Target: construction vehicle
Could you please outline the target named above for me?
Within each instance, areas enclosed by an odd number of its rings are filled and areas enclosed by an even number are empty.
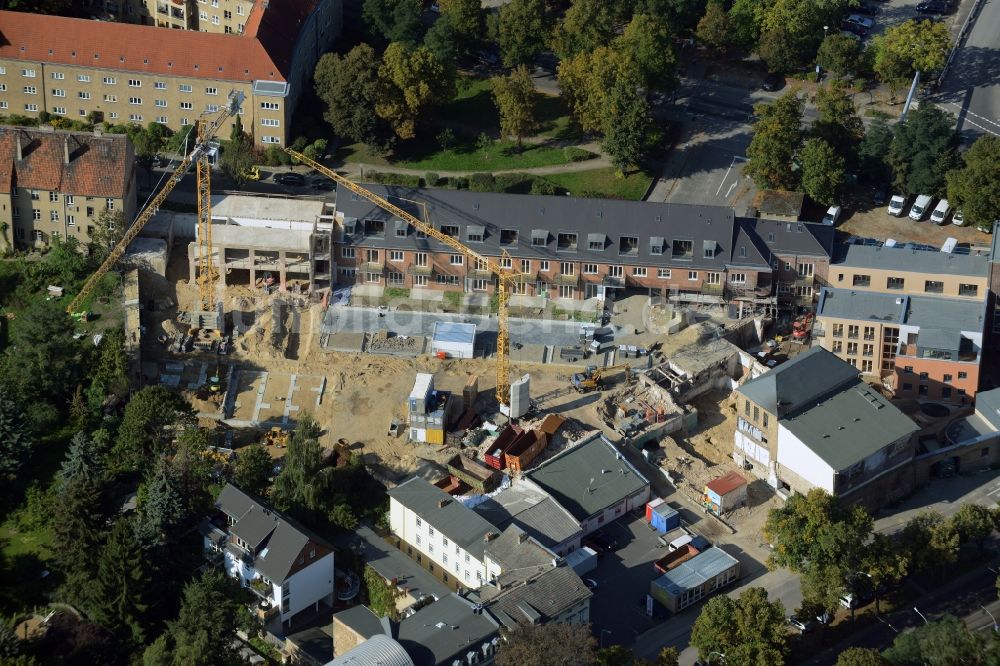
[[[509,357],[510,345],[508,319],[508,299],[522,275],[504,266],[512,266],[514,262],[506,250],[502,250],[499,260],[483,256],[453,237],[443,233],[428,222],[422,220],[396,205],[297,151],[287,148],[282,149],[298,161],[311,167],[331,180],[398,218],[407,222],[420,232],[469,258],[468,264],[472,270],[484,274],[497,275],[497,296],[498,328],[496,346],[496,397],[502,413],[509,415],[510,400]]]
[[[585,372],[573,374],[571,379],[573,387],[580,393],[583,393],[596,390],[601,390],[606,376],[615,371],[620,369],[625,371],[626,381],[631,381],[632,377],[632,372],[630,364],[622,364],[603,368],[591,365],[586,367]]]
[[[245,95],[238,91],[231,91],[226,106],[212,119],[198,119],[196,129],[197,139],[193,150],[183,158],[157,193],[140,212],[120,240],[113,246],[105,260],[89,278],[67,308],[67,312],[76,319],[86,320],[86,313],[79,309],[93,289],[114,266],[184,176],[192,164],[196,164],[197,180],[199,248],[198,260],[199,272],[198,278],[202,311],[209,312],[215,309],[215,285],[217,273],[212,260],[211,227],[210,177],[211,165],[210,156],[212,139],[224,123],[239,112]]]
[[[249,168],[241,170],[240,174],[242,178],[248,181],[260,181],[260,171],[258,165],[254,165]]]
[[[287,447],[290,439],[290,433],[282,428],[275,426],[270,429],[270,431],[266,432],[264,437],[266,445],[282,448]]]

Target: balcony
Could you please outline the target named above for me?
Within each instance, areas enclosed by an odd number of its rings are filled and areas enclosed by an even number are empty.
[[[558,285],[569,286],[578,286],[580,283],[580,276],[576,274],[569,275],[565,274],[557,274],[554,279],[554,283]]]
[[[385,267],[384,263],[377,261],[368,261],[370,262],[365,262],[359,265],[358,269],[366,272],[373,273],[371,272],[379,273],[384,271]]]
[[[723,285],[719,284],[712,284],[704,283],[700,290],[702,294],[720,296],[724,293],[724,289]]]
[[[434,270],[431,266],[419,265],[414,264],[407,267],[406,272],[412,275],[423,275],[428,276],[433,274]]]
[[[819,324],[814,324],[811,333],[813,338],[823,338],[826,334],[825,329],[818,325]]]
[[[468,271],[468,277],[479,279],[489,279],[494,275],[491,271],[487,269],[482,269],[470,268]]]
[[[171,17],[180,20],[184,20],[185,16],[183,11],[176,8],[171,8]]]
[[[625,287],[625,280],[623,276],[617,276],[605,275],[602,280],[602,284],[607,287]]]
[[[530,271],[526,272],[523,272],[512,275],[511,278],[514,282],[519,283],[530,283],[535,281],[538,275],[537,271]]]
[[[169,9],[167,5],[161,4],[156,4],[156,10],[158,14],[169,15]]]

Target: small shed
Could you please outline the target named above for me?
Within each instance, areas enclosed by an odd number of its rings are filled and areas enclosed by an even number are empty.
[[[746,503],[748,485],[746,479],[736,472],[732,471],[725,475],[715,479],[706,484],[703,497],[703,504],[711,511],[717,515],[730,511]]]
[[[798,222],[801,218],[804,200],[804,194],[800,192],[794,192],[771,190],[761,190],[755,196],[751,205],[757,210],[757,216],[763,219],[774,220],[784,222]]]
[[[679,526],[680,522],[680,517],[678,512],[667,504],[662,498],[658,498],[647,503],[646,508],[646,519],[654,529],[661,533],[665,533]]]
[[[565,562],[578,576],[582,576],[587,573],[594,570],[597,566],[597,552],[587,546],[582,548],[572,551],[565,556]]]
[[[476,325],[466,323],[437,321],[434,326],[431,345],[431,351],[433,355],[464,359],[473,358],[474,354],[474,346],[476,335]]]

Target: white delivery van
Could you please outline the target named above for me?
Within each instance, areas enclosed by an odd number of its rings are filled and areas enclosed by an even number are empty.
[[[919,221],[923,219],[926,216],[931,204],[932,198],[928,195],[918,195],[909,213],[909,217],[914,220]]]
[[[893,216],[899,217],[903,215],[905,210],[908,198],[904,195],[896,194],[891,197],[887,210],[888,213]]]
[[[950,211],[950,207],[947,199],[941,199],[931,214],[931,221],[940,225],[944,224]]]

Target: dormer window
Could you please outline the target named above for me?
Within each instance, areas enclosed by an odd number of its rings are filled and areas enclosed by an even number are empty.
[[[485,227],[478,225],[468,225],[466,229],[466,236],[467,242],[481,243],[484,241],[485,231]]]
[[[376,237],[383,238],[385,234],[385,220],[369,219],[364,220],[364,235],[370,237]]]
[[[532,231],[532,247],[546,247],[548,242],[548,231],[546,230],[536,229]]]
[[[441,233],[454,238],[458,238],[459,234],[459,227],[456,225],[442,225],[440,228]]]
[[[576,251],[577,247],[577,234],[575,233],[562,232],[557,235],[557,250],[562,251]]]
[[[621,255],[634,256],[638,254],[639,245],[639,241],[638,237],[626,236],[621,236],[619,240],[619,254]]]
[[[650,255],[662,255],[664,249],[665,243],[665,239],[662,237],[657,237],[655,236],[650,238]]]
[[[501,229],[500,234],[500,245],[516,245],[518,241],[518,231],[515,229]]]
[[[593,233],[588,235],[588,249],[592,251],[602,251],[605,249],[607,238],[605,234]]]
[[[397,220],[395,224],[395,236],[398,238],[404,238],[408,235],[409,224],[402,220]]]

